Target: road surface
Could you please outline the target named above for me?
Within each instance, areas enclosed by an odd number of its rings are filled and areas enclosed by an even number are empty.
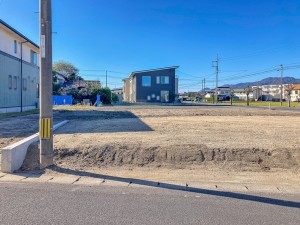
[[[189,188],[185,191],[154,187],[123,187],[71,185],[28,183],[13,183],[1,182],[0,187],[0,225],[11,224],[130,224],[134,225],[149,224],[173,224],[207,224],[211,225],[218,224],[286,224],[300,224],[300,195],[283,195],[279,194],[264,196],[257,194],[243,194],[215,191],[211,191]]]

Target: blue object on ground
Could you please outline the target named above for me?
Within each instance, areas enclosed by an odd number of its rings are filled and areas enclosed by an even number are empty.
[[[55,105],[72,105],[72,96],[70,95],[53,95],[52,100],[52,104]]]
[[[97,97],[96,106],[100,106],[101,100],[100,95],[97,94]]]

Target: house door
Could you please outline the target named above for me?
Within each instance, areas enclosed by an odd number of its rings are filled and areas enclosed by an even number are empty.
[[[169,102],[169,91],[161,91],[161,102]]]

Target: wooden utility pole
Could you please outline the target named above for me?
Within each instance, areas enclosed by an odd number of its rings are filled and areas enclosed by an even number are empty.
[[[247,102],[247,106],[249,106],[249,95],[252,90],[248,85],[248,88],[246,90],[246,96]]]
[[[287,85],[285,88],[286,95],[288,99],[288,107],[291,107],[291,95],[294,88],[294,86],[292,85]]]
[[[211,62],[213,63],[213,65],[211,66],[216,67],[216,87],[215,91],[216,105],[218,102],[218,96],[217,92],[218,86],[218,77],[219,71],[219,67],[218,63],[219,65],[219,59],[217,54],[217,58],[216,61]],[[215,66],[214,64],[215,62],[216,64]]]
[[[280,68],[281,76],[281,80],[280,95],[280,106],[282,106],[283,102],[283,66],[281,63]]]
[[[107,86],[107,69],[106,71],[106,88]]]
[[[53,164],[53,158],[54,154],[53,149],[53,122],[52,99],[52,7],[52,0],[40,0],[40,65],[40,123],[39,127],[40,143],[40,167],[45,168]]]

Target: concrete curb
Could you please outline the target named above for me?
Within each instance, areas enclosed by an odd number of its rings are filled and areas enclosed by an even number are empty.
[[[25,184],[29,182],[34,183],[62,184],[80,186],[103,186],[116,187],[149,188],[159,188],[177,190],[186,191],[198,189],[202,191],[211,191],[228,192],[249,194],[254,193],[283,194],[295,194],[299,195],[300,193],[299,185],[268,184],[242,183],[232,183],[200,182],[188,182],[179,181],[177,182],[165,180],[160,180],[154,181],[145,177],[145,182],[140,181],[137,183],[135,178],[126,178],[122,181],[94,177],[82,176],[79,174],[48,174],[31,172],[27,173],[10,174],[0,173],[0,182],[20,182]],[[186,186],[187,182],[188,186]]]
[[[10,145],[1,149],[0,150],[2,152],[1,163],[1,171],[7,173],[12,173],[17,170],[21,167],[24,161],[29,145],[38,141],[39,141],[39,133],[30,136],[20,141]],[[53,126],[53,131],[54,131],[58,128],[64,125],[69,121],[65,120]]]

